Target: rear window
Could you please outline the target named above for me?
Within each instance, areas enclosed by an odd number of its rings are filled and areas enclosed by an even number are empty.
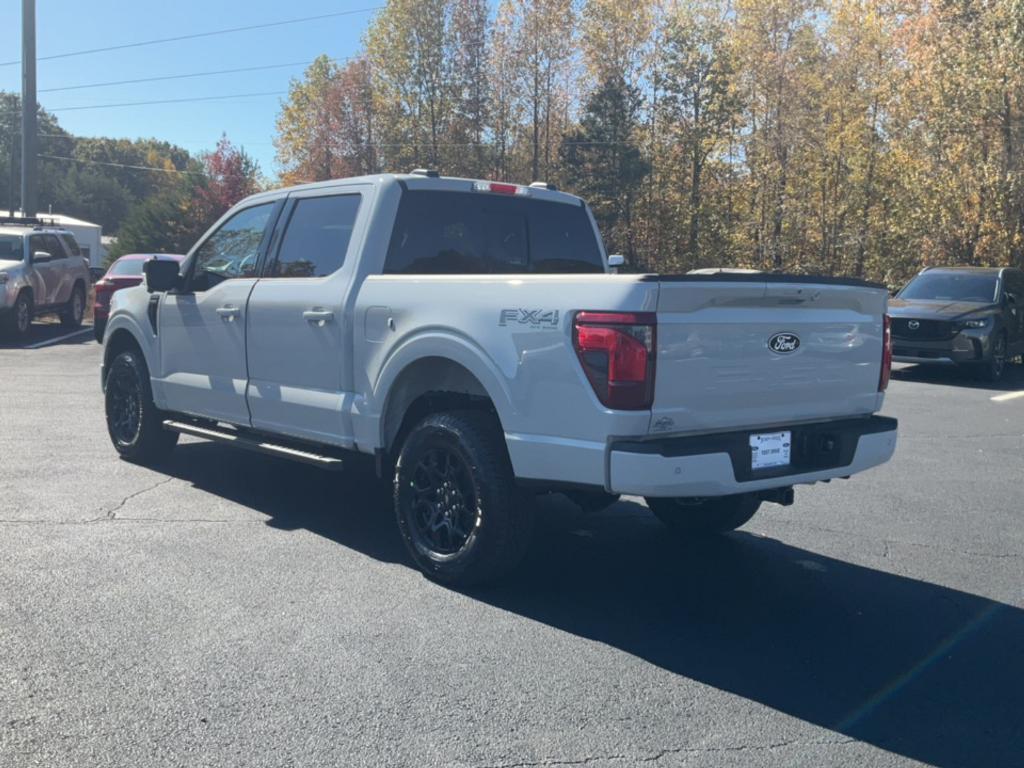
[[[145,262],[143,259],[126,259],[117,261],[110,267],[109,274],[112,276],[138,276],[142,275]]]
[[[590,219],[582,206],[480,192],[405,191],[402,196],[385,264],[385,273],[398,274],[600,273],[604,271],[600,247]]]

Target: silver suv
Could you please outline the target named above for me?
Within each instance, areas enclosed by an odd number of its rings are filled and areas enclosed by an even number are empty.
[[[0,327],[17,337],[25,337],[33,318],[45,314],[57,314],[64,326],[77,329],[82,323],[90,280],[87,265],[73,236],[68,230],[47,226],[40,219],[9,218],[0,220]]]

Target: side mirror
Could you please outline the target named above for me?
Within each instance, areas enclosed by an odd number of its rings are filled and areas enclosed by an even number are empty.
[[[625,260],[624,256],[619,254],[608,255],[608,266],[612,269],[616,269],[624,265]]]
[[[180,284],[179,266],[177,262],[170,260],[150,259],[144,265],[144,270],[147,288],[151,293],[164,292],[178,288]]]
[[[53,259],[52,255],[48,252],[44,251],[35,251],[32,256],[32,263],[44,263],[52,261]]]
[[[1011,305],[1015,305],[1017,303],[1017,299],[1015,295],[1007,292],[1006,296],[1006,300],[1007,304]]]

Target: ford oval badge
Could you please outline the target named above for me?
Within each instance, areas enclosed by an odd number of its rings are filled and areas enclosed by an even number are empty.
[[[772,351],[779,354],[787,354],[796,351],[800,345],[800,339],[796,334],[790,333],[779,333],[772,336],[768,341],[768,348]]]

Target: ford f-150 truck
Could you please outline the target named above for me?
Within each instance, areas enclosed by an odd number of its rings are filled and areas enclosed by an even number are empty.
[[[524,552],[534,514],[528,493],[563,491],[595,507],[622,494],[642,495],[666,525],[686,533],[732,530],[749,520],[763,500],[791,503],[793,486],[849,476],[889,460],[896,442],[896,420],[874,415],[882,406],[891,361],[886,288],[856,280],[757,274],[613,275],[594,220],[584,201],[539,182],[528,186],[448,178],[422,171],[333,181],[258,194],[236,205],[199,241],[183,263],[148,261],[145,285],[115,293],[105,336],[102,375],[110,437],[122,457],[149,463],[166,455],[181,433],[336,469],[351,450],[376,455],[380,471],[393,478],[394,507],[401,534],[416,564],[433,579],[460,585],[492,579],[510,570]]]

